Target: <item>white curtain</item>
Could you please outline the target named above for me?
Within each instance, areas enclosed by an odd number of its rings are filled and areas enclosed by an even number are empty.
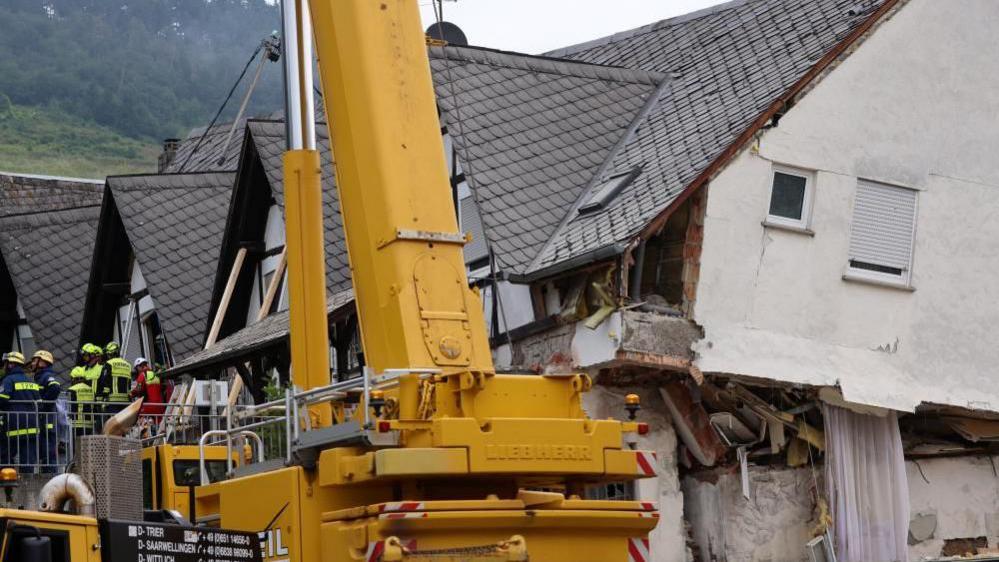
[[[838,562],[907,562],[907,542],[909,514],[909,495],[902,446],[896,414],[892,412],[884,417],[858,414],[846,409],[827,405],[823,407],[826,449],[826,472],[829,500],[834,521],[832,533]]]

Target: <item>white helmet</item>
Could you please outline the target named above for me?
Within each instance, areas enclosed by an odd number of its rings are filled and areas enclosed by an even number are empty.
[[[147,359],[142,357],[138,357],[133,363],[133,368],[137,368],[141,365],[145,363],[148,364],[148,360]]]

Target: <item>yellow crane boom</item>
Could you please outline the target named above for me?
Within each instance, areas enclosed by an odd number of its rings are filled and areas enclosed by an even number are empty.
[[[424,36],[420,28],[417,3],[410,0],[366,0],[362,1],[313,1],[301,8],[311,7],[327,114],[336,162],[336,174],[366,363],[376,372],[397,369],[438,369],[445,373],[494,372],[480,299],[467,283],[462,248],[466,238],[459,232],[450,191]],[[319,300],[324,296],[323,261],[316,239],[322,235],[318,158],[315,148],[288,151],[286,177],[288,193],[299,192],[300,211],[287,214],[294,378],[301,388],[311,388],[328,383],[326,328],[310,316],[326,309]]]

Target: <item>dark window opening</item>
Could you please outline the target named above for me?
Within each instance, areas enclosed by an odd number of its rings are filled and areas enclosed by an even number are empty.
[[[199,465],[199,460],[173,460],[174,481],[176,486],[196,486],[201,485]],[[225,460],[206,460],[206,470],[210,483],[220,482],[226,478],[227,464]]]
[[[774,172],[771,201],[768,215],[799,221],[803,217],[806,193],[807,178],[780,172]]]
[[[24,525],[16,525],[8,528],[6,540],[7,547],[3,562],[19,562],[30,559],[21,542],[26,538],[39,535],[50,538],[51,544],[51,562],[70,562],[69,535],[68,531],[40,528]]]
[[[595,500],[636,500],[635,485],[633,481],[626,482],[612,482],[591,486],[586,489],[586,499]]]
[[[153,480],[155,476],[153,472],[153,467],[151,459],[144,459],[142,462],[142,475],[143,497],[143,504],[144,508],[149,510],[154,509],[154,501],[153,494],[154,484]]]

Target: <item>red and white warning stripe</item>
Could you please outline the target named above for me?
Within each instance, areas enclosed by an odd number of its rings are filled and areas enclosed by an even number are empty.
[[[655,452],[647,451],[635,451],[637,464],[637,474],[645,476],[655,476],[656,474],[657,456]]]
[[[379,520],[392,520],[411,519],[428,518],[428,512],[392,512],[390,513],[384,513],[379,515]]]
[[[369,542],[365,557],[365,562],[378,562],[384,553],[385,547],[385,541]],[[406,540],[402,541],[403,547],[411,551],[416,549],[417,542],[414,538],[413,540]]]
[[[425,505],[423,502],[391,502],[379,505],[379,513],[392,512],[421,511]]]
[[[646,511],[655,511],[656,509],[656,503],[654,502],[642,501],[640,504],[643,510]]]
[[[629,562],[649,562],[651,559],[649,541],[647,538],[630,538],[628,541],[628,546]]]

